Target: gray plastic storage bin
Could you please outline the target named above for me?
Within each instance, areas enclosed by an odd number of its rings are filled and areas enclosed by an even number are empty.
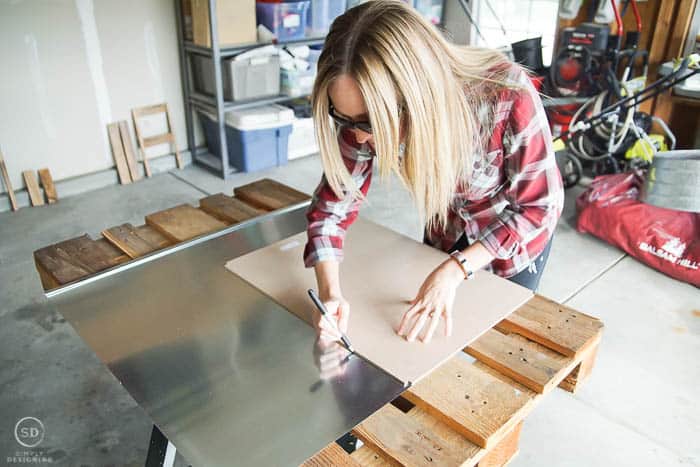
[[[279,55],[253,57],[243,60],[226,59],[222,61],[222,73],[224,100],[238,101],[270,96],[277,96],[280,92],[280,68]],[[210,95],[215,95],[215,84],[213,70],[212,58],[198,55],[192,55],[193,74],[194,86],[197,91]]]

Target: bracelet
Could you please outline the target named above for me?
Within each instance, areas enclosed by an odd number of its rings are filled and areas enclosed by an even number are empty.
[[[450,253],[450,258],[457,262],[457,263],[465,274],[465,280],[469,280],[473,278],[474,274],[473,270],[470,266],[468,261],[461,251],[457,250]]]

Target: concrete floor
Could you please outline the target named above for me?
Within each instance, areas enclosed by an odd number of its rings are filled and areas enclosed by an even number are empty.
[[[700,293],[697,288],[668,278],[590,236],[578,234],[574,227],[574,199],[581,189],[567,191],[566,210],[560,222],[540,292],[605,321],[606,328],[593,375],[576,396],[556,389],[548,396],[525,421],[519,455],[511,465],[515,467],[553,465],[564,466],[614,465],[618,466],[700,465],[700,404],[696,403],[700,380]],[[58,465],[143,465],[151,427],[149,419],[60,316],[46,308],[32,258],[34,249],[87,232],[97,239],[102,228],[126,222],[141,223],[145,214],[185,202],[193,203],[206,194],[220,192],[230,194],[234,186],[268,175],[303,191],[312,192],[322,173],[317,156],[291,162],[288,166],[257,174],[243,174],[225,182],[194,166],[124,186],[113,186],[62,200],[56,205],[0,213],[0,465],[23,450],[13,437],[14,424],[24,416],[41,418],[47,431],[40,449]],[[385,184],[375,180],[363,216],[419,240],[422,231],[411,202],[398,181]]]

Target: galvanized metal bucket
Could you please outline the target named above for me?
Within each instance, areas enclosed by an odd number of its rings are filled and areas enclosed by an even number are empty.
[[[640,199],[644,202],[655,206],[677,210],[693,212],[700,212],[700,150],[679,150],[660,152],[655,154],[644,185]]]

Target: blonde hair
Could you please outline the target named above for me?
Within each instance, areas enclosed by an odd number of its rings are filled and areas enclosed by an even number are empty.
[[[349,195],[361,200],[362,195],[343,162],[338,145],[338,130],[329,117],[329,87],[341,74],[353,78],[362,93],[372,127],[379,174],[384,179],[392,172],[397,173],[412,195],[421,217],[429,229],[439,225],[445,226],[448,212],[458,182],[471,171],[472,153],[482,148],[491,129],[493,118],[493,105],[483,105],[493,101],[497,86],[484,86],[486,82],[504,85],[510,63],[505,56],[493,50],[455,45],[446,40],[436,28],[411,7],[399,0],[373,0],[348,10],[333,22],[318,62],[318,72],[312,93],[313,116],[325,175],[335,194],[342,198]],[[399,148],[399,131],[404,124],[405,150],[401,159]],[[480,109],[490,109],[483,115],[477,113]]]

